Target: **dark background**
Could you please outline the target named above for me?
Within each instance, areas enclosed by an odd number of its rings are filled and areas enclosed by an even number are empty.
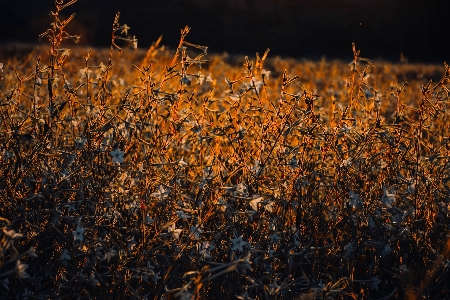
[[[374,59],[381,58],[398,62],[401,52],[411,61],[438,62],[448,61],[450,56],[450,5],[447,0],[227,0],[161,0],[157,1],[145,0],[80,0],[61,12],[66,17],[75,11],[77,15],[68,28],[69,33],[82,35],[81,43],[86,45],[106,47],[110,45],[112,23],[116,12],[121,11],[120,22],[128,24],[131,28],[130,33],[138,38],[140,48],[146,48],[162,34],[164,45],[174,48],[178,45],[180,30],[188,24],[192,29],[186,40],[209,47],[209,53],[224,53],[252,55],[256,52],[263,53],[267,47],[271,49],[270,55],[288,56],[298,58],[303,57],[318,59],[322,57],[352,59],[351,43],[355,42],[363,57]],[[49,11],[54,9],[54,0],[16,0],[3,2],[0,6],[0,43],[16,42],[37,43],[37,36],[48,28],[52,20]]]

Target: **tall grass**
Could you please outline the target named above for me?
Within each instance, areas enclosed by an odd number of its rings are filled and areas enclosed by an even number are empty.
[[[37,48],[25,59],[12,58],[0,65],[0,221],[2,227],[0,253],[0,298],[165,299],[385,299],[449,298],[450,219],[449,206],[449,65],[442,67],[380,62],[379,66],[362,57],[354,44],[351,64],[336,61],[294,61],[256,54],[255,60],[215,55],[206,61],[207,48],[187,41],[189,26],[181,30],[180,42],[175,51],[166,50],[159,39],[147,51],[137,50],[137,39],[129,34],[130,28],[115,15],[110,50],[67,49],[68,40],[80,40],[64,30],[70,19],[61,20],[59,12],[77,1],[57,0],[52,27],[40,36],[50,46]]]

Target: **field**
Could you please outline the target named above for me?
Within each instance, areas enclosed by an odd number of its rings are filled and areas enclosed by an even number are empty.
[[[170,51],[158,40],[147,50],[138,49],[132,30],[116,16],[112,28],[111,49],[89,49],[72,45],[79,38],[64,31],[68,21],[59,20],[59,12],[68,5],[56,0],[53,26],[42,34],[42,45],[0,62],[0,285],[0,299],[337,299],[450,299],[450,157],[449,66],[386,62],[367,60],[355,45],[349,45],[349,61],[283,59],[267,51],[247,57],[207,54],[207,47],[189,42],[189,26],[181,30],[180,44]]]

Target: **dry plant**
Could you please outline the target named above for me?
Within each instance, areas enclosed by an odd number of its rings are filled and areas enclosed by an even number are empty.
[[[77,298],[184,299],[450,299],[449,126],[450,68],[383,63],[378,67],[353,47],[353,61],[348,65],[340,61],[296,61],[268,57],[269,50],[252,60],[246,57],[227,64],[228,57],[216,55],[206,61],[207,48],[187,41],[189,27],[182,28],[180,43],[174,52],[164,49],[159,38],[147,52],[119,46],[123,42],[137,49],[137,38],[128,36],[129,26],[120,23],[118,13],[113,20],[111,50],[71,50],[61,45],[80,38],[64,31],[74,14],[62,22],[59,12],[77,1],[56,0],[52,26],[39,37],[49,39],[50,48],[37,48],[24,60],[13,58],[0,64],[0,226],[0,298],[47,299]],[[442,75],[435,83],[415,74],[436,74],[437,69]]]

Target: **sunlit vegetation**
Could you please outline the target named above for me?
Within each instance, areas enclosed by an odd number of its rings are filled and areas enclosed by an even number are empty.
[[[247,57],[207,54],[207,47],[188,42],[190,27],[181,30],[180,44],[172,51],[164,47],[160,38],[147,51],[136,49],[139,41],[117,15],[113,19],[111,49],[71,48],[79,38],[64,31],[68,21],[60,20],[59,12],[77,0],[66,3],[57,0],[51,27],[40,36],[42,44],[25,57],[17,56],[0,63],[0,224],[0,298],[58,299],[63,298],[100,299],[178,299],[389,299],[450,298],[450,245],[449,92],[450,68],[445,62],[442,66],[377,62],[362,57],[354,44],[349,50],[349,61],[303,61],[273,57],[269,50]]]

